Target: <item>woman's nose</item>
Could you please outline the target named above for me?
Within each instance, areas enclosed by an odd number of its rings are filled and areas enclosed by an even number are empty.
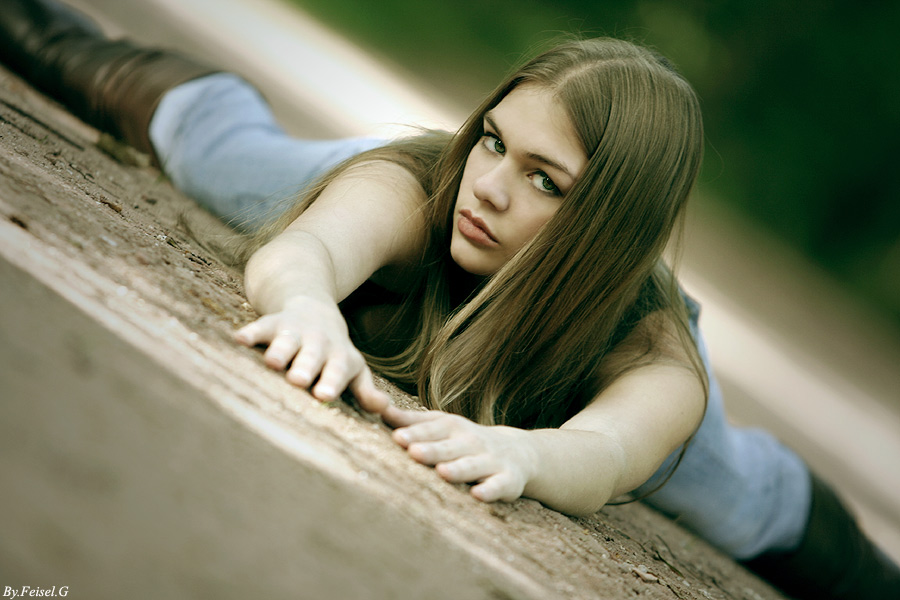
[[[509,196],[508,187],[502,161],[484,173],[477,178],[474,183],[473,190],[475,197],[481,201],[491,204],[497,211],[505,211],[509,206]]]

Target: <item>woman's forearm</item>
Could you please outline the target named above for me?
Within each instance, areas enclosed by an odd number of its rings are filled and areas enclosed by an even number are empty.
[[[286,231],[259,249],[250,259],[245,269],[245,290],[249,301],[261,315],[285,310],[292,299],[305,296],[321,301],[337,304],[340,300],[342,291],[337,289],[333,261],[324,245],[314,235],[301,231]]]
[[[622,451],[612,439],[598,432],[554,429],[528,430],[503,426],[482,426],[462,417],[439,411],[412,411],[389,407],[382,415],[385,421],[396,428],[394,439],[409,451],[414,460],[433,466],[444,479],[455,483],[474,482],[471,492],[478,499],[489,502],[500,500],[511,501],[521,496],[529,497],[562,512],[575,515],[590,514],[600,509],[610,498],[629,490],[623,490],[625,463]]]
[[[573,515],[593,514],[612,498],[633,490],[653,475],[666,458],[686,441],[699,424],[703,414],[704,388],[694,372],[679,366],[653,365],[631,371],[609,386],[582,410],[558,429],[527,430],[503,426],[483,426],[459,416],[437,411],[408,411],[389,406],[382,414],[384,421],[396,428],[393,437],[415,460],[434,467],[443,478],[454,483],[471,482],[471,494],[482,501],[513,500],[521,495],[533,498],[554,509]]]
[[[687,440],[699,425],[703,415],[705,391],[695,372],[681,366],[651,365],[630,372],[612,384],[584,409],[559,428],[523,432],[533,448],[534,470],[524,490],[525,495],[567,514],[591,514],[611,499],[631,491],[651,477],[667,457]]]
[[[530,447],[533,461],[533,470],[522,495],[534,499],[551,508],[570,515],[586,515],[595,513],[611,499],[631,490],[622,488],[627,460],[621,447],[608,436],[594,431],[585,431],[554,429],[523,431],[523,438]]]
[[[418,259],[423,244],[424,220],[419,208],[424,204],[424,191],[412,175],[400,166],[384,161],[373,161],[352,167],[331,182],[305,211],[277,237],[254,253],[245,269],[245,285],[248,298],[258,311],[265,314],[282,310],[290,299],[303,296],[338,303],[378,270],[389,265],[406,265]]]

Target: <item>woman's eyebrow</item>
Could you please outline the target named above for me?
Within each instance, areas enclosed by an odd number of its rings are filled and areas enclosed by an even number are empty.
[[[563,164],[538,153],[530,152],[526,152],[525,156],[535,161],[540,162],[565,174],[574,180],[575,177],[570,170]],[[484,119],[497,134],[502,140],[504,137],[501,130],[496,123],[490,112],[484,114]]]

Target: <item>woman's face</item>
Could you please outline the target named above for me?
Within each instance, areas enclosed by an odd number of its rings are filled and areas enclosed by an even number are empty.
[[[466,163],[454,212],[454,223],[450,246],[451,256],[462,269],[477,275],[494,274],[520,249],[533,238],[559,207],[563,197],[572,187],[589,161],[564,110],[548,91],[535,85],[523,84],[513,90],[493,109],[485,115],[482,136],[470,153]]]

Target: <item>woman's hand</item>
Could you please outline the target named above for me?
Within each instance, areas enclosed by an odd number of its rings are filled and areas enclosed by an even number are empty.
[[[284,310],[266,315],[234,332],[236,341],[247,346],[268,345],[264,357],[265,364],[275,370],[287,369],[286,378],[292,384],[309,390],[316,399],[325,402],[335,400],[346,388],[352,392],[364,410],[380,414],[390,403],[389,396],[375,387],[372,374],[363,357],[351,342],[346,324],[337,306],[326,302],[307,297],[290,299]]]
[[[408,451],[409,455],[418,462],[433,466],[441,477],[452,483],[478,483],[471,488],[471,494],[483,502],[512,501],[520,497],[533,473],[535,462],[527,431],[504,426],[482,426],[460,416],[438,411],[411,411],[389,406],[381,414],[385,422],[396,428],[393,434],[394,440]]]
[[[382,268],[389,267],[402,271],[419,264],[425,243],[425,192],[413,173],[393,162],[376,160],[357,164],[340,172],[310,204],[299,203],[282,218],[294,219],[284,230],[254,252],[244,269],[244,288],[249,302],[263,317],[236,332],[236,340],[247,345],[266,344],[265,362],[274,369],[287,369],[287,381],[310,389],[315,398],[325,401],[334,400],[347,387],[353,392],[364,409],[379,413],[389,404],[387,395],[375,388],[370,370],[349,338],[347,327],[337,305]]]

